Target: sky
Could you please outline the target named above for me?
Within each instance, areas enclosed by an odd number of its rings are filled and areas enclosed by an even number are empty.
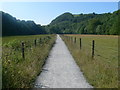
[[[43,25],[47,25],[48,24],[54,19],[58,16],[66,12],[69,12],[75,14],[86,13],[84,14],[92,13],[94,12],[100,14],[98,13],[103,13],[112,12],[118,10],[118,2],[114,2],[112,1],[110,2],[2,2],[0,6],[0,11],[3,11],[10,14],[11,15],[17,18],[17,19],[24,20],[33,20],[35,23]]]

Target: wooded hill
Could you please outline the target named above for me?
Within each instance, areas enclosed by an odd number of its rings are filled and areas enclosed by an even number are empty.
[[[60,34],[100,34],[117,35],[119,32],[120,24],[120,20],[118,20],[120,17],[120,10],[119,10],[112,13],[96,14],[97,13],[85,14],[72,14],[68,12],[61,15],[54,19],[49,25],[43,26],[35,24],[34,21],[26,21],[17,19],[14,17],[8,14],[1,11],[0,12],[2,15],[2,34],[3,36],[18,35],[27,35],[44,34],[51,34],[55,33]]]
[[[59,33],[74,34],[112,34],[117,35],[119,30],[118,31],[118,27],[120,27],[120,20],[117,19],[120,18],[120,10],[119,10],[117,11],[116,11],[112,13],[96,14],[97,13],[85,14],[72,14],[68,12],[61,15],[56,18],[47,26],[46,27],[47,30],[45,30],[49,33]]]
[[[12,16],[6,13],[2,12],[0,12],[2,15],[2,34],[3,36],[18,35],[30,35],[41,34],[45,34],[46,32],[42,26],[40,25],[35,24],[34,21],[29,21],[19,20]]]

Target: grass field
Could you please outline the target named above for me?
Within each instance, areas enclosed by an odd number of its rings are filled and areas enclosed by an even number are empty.
[[[88,82],[92,85],[97,88],[117,88],[118,86],[118,36],[100,35],[61,35],[62,38],[65,42],[68,47],[68,48],[76,61],[76,62],[80,67],[86,78]],[[92,40],[95,40],[95,53],[94,58],[92,58]],[[80,47],[80,39],[81,37],[82,46],[80,50]],[[74,42],[75,38],[76,36],[76,43]]]
[[[2,48],[3,46],[2,55],[2,81],[3,79],[2,86],[4,88],[32,88],[35,80],[37,76],[41,71],[42,67],[43,66],[48,55],[53,45],[56,38],[56,36],[54,35],[33,35],[29,36],[15,36],[3,37],[2,40]],[[21,42],[24,42],[24,48],[25,60],[22,56],[22,53]],[[35,38],[36,40],[36,45],[35,42]]]

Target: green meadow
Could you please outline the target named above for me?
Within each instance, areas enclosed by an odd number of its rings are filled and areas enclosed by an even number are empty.
[[[81,68],[81,70],[85,76],[88,82],[92,85],[97,88],[117,88],[118,86],[118,36],[110,35],[72,35],[68,34],[70,35],[61,35],[61,36],[65,42],[79,67]],[[92,57],[92,40],[96,41],[95,42],[94,53],[94,57]],[[80,47],[80,37],[81,39],[81,50]],[[75,36],[76,38],[76,44],[75,41]]]
[[[27,36],[11,36],[3,37],[2,40],[2,74],[2,87],[5,88],[29,88],[33,87],[35,79],[36,79],[37,75],[39,75],[41,71],[47,57],[55,41],[56,37],[56,35],[31,35]],[[25,58],[22,57],[22,47],[21,43],[24,42],[24,52]],[[36,39],[36,43],[35,45],[35,41]]]

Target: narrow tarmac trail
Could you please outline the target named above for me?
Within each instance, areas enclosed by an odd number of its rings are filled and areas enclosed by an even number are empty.
[[[67,47],[64,42],[60,37],[61,36],[57,35],[56,43],[55,44],[51,51],[49,56],[47,60],[45,66],[44,64],[43,70],[39,76],[37,78],[35,82],[35,86],[33,87],[38,88],[92,88],[92,86],[87,83],[86,80],[83,75],[79,68],[75,62]]]

